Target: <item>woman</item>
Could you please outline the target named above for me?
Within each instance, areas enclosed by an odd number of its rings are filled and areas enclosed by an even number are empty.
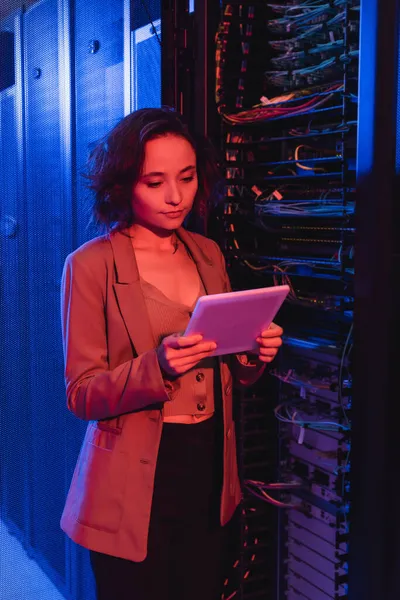
[[[201,336],[182,337],[198,296],[230,290],[222,254],[215,242],[185,230],[181,225],[192,210],[204,212],[216,170],[210,151],[191,136],[175,111],[163,109],[142,109],[124,118],[92,153],[89,172],[95,196],[94,215],[109,233],[85,244],[67,258],[63,274],[62,309],[65,368],[68,407],[77,417],[90,421],[76,467],[61,522],[62,529],[77,543],[90,549],[98,600],[217,599],[220,585],[224,526],[229,522],[241,498],[236,463],[235,427],[232,418],[232,375],[244,385],[255,381],[280,347],[282,330],[275,325],[259,337],[259,356],[211,357],[216,344],[202,341]]]

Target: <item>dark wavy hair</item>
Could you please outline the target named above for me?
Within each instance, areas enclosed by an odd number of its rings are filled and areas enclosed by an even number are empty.
[[[90,154],[84,175],[89,181],[88,186],[94,193],[94,201],[92,205],[92,216],[95,223],[108,229],[125,229],[134,223],[134,216],[131,204],[132,187],[137,183],[143,168],[145,149],[145,145],[149,140],[171,134],[186,139],[192,146],[196,154],[198,181],[198,189],[192,210],[196,217],[206,221],[209,204],[217,185],[221,180],[216,152],[209,140],[203,137],[191,134],[181,116],[172,109],[165,107],[140,109],[126,116],[94,147]]]

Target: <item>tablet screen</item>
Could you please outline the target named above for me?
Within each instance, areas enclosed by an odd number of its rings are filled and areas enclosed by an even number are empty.
[[[211,354],[215,356],[248,351],[259,349],[256,339],[264,329],[267,329],[275,317],[289,291],[289,286],[284,285],[272,287],[202,296],[198,300],[187,328],[184,335],[203,334],[203,341],[213,341],[217,343],[217,349]]]

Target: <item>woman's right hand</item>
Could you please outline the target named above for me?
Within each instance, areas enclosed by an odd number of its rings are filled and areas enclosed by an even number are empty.
[[[164,338],[156,350],[159,363],[162,370],[168,375],[175,377],[184,374],[192,368],[203,359],[208,357],[217,347],[216,343],[212,342],[202,342],[202,335],[181,336],[180,334],[173,334]]]

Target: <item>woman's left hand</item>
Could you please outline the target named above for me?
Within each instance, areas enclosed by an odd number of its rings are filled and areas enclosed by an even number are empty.
[[[268,329],[263,331],[260,336],[256,340],[259,346],[259,352],[258,357],[261,362],[269,363],[273,361],[282,343],[283,328],[272,322]]]

